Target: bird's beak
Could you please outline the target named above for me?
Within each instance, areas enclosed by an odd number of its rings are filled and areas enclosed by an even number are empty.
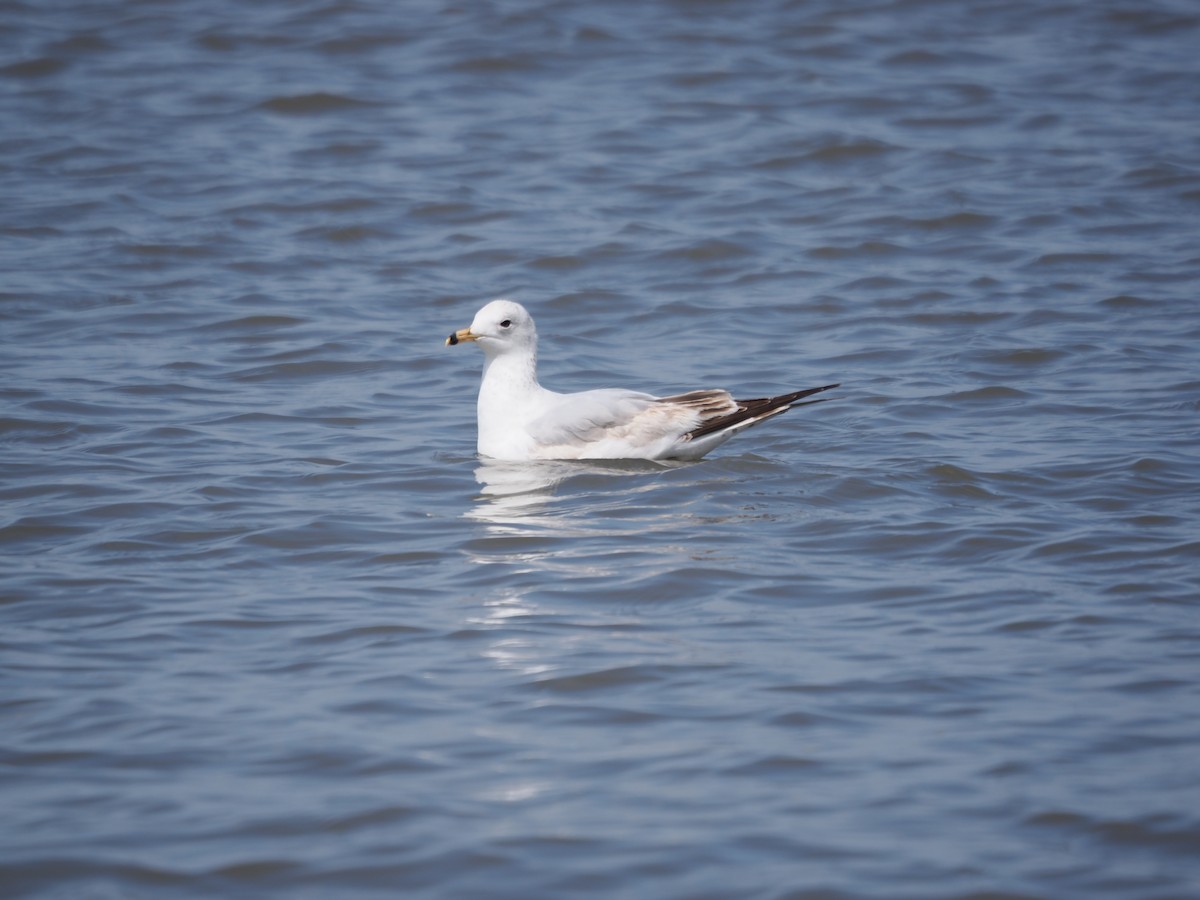
[[[456,345],[461,342],[471,342],[477,340],[477,336],[471,332],[469,328],[463,328],[449,335],[445,342],[446,347]]]

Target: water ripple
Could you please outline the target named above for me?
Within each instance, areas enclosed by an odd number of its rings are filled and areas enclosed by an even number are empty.
[[[246,7],[215,3],[14,5],[0,36],[1,134],[0,444],[3,448],[0,774],[6,786],[0,877],[4,896],[242,896],[1183,897],[1195,894],[1196,597],[1197,222],[1195,10],[1175,0],[1130,5],[764,4],[445,4],[313,3]],[[838,380],[838,397],[749,431],[700,464],[500,464],[473,454],[478,353],[441,344],[484,300],[506,293],[536,309],[546,383],[565,391],[617,384],[666,394],[708,385],[756,395]]]

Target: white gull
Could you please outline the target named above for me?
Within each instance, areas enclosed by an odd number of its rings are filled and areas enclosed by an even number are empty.
[[[475,341],[486,356],[478,400],[478,453],[495,459],[516,461],[587,459],[699,459],[737,433],[791,408],[822,401],[803,399],[839,385],[832,384],[767,398],[736,400],[725,390],[698,390],[665,398],[626,389],[610,388],[563,394],[541,387],[536,374],[537,336],[532,317],[521,304],[498,298],[479,310],[470,327],[458,330],[445,339],[447,345]]]

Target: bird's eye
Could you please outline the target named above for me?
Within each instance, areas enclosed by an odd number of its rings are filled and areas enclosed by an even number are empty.
[[[508,328],[512,325],[511,320],[506,319],[499,324],[503,328]]]

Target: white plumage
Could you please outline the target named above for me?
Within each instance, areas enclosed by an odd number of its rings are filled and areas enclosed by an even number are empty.
[[[485,353],[484,369],[478,400],[478,453],[497,459],[518,461],[556,459],[698,459],[739,432],[799,404],[806,397],[839,385],[828,385],[769,398],[737,401],[724,390],[701,390],[664,398],[625,389],[602,389],[566,394],[551,391],[539,385],[536,372],[537,336],[533,319],[523,305],[501,298],[487,304],[476,315],[470,327],[452,333],[445,343],[476,342]]]

